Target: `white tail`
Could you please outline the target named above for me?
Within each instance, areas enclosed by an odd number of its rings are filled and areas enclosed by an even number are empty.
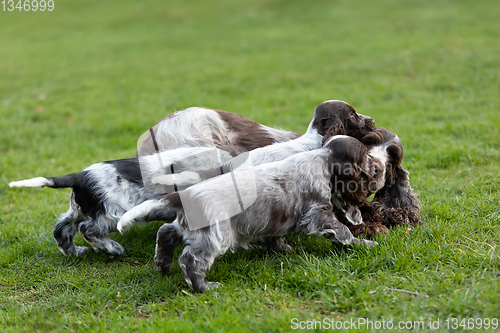
[[[152,183],[155,184],[168,185],[187,186],[192,185],[198,183],[202,181],[198,173],[190,171],[185,171],[178,174],[169,174],[157,176],[152,178]]]
[[[164,209],[168,202],[164,201],[156,200],[148,200],[136,206],[127,212],[122,216],[118,222],[117,227],[118,231],[121,233],[132,226],[136,221],[147,216],[148,214],[157,209]]]
[[[12,188],[18,188],[33,187],[54,186],[54,185],[53,181],[43,177],[37,177],[35,178],[18,181],[12,182],[9,183],[9,187]]]

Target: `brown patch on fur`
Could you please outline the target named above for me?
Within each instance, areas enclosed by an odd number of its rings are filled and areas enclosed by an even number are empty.
[[[161,200],[166,201],[168,200],[168,205],[173,208],[178,209],[182,209],[183,207],[179,192],[174,192],[165,195],[161,197]]]
[[[423,224],[420,214],[416,211],[411,209],[399,208],[389,208],[385,207],[382,212],[384,219],[384,224],[388,226],[407,225],[415,226],[418,225]]]
[[[380,222],[373,222],[373,223],[357,225],[352,225],[348,226],[349,229],[353,235],[353,236],[358,237],[363,237],[369,239],[371,239],[375,237],[375,235],[380,234],[388,234],[389,230]]]
[[[363,204],[370,193],[369,185],[373,181],[373,177],[369,175],[359,167],[363,162],[367,153],[367,149],[361,142],[354,138],[350,137],[342,137],[329,142],[325,147],[331,150],[331,154],[328,163],[328,167],[332,169],[331,181],[332,187],[332,193],[340,194],[343,200],[357,206]]]
[[[408,224],[413,226],[423,224],[418,197],[413,191],[409,182],[408,172],[399,166],[392,170],[390,178],[386,180],[386,185],[376,193],[373,201],[368,205],[371,211],[377,212],[382,216],[382,220],[385,225],[390,226],[404,224]]]
[[[326,126],[329,126],[326,132],[323,137],[322,144],[323,145],[332,137],[338,135],[344,135],[346,134],[345,129],[340,119],[336,118],[332,118],[327,121]]]
[[[373,201],[360,207],[363,219],[367,223],[375,222],[380,223],[387,227],[392,227],[400,225],[408,225],[415,226],[423,224],[419,211],[411,207],[407,208],[399,208],[387,207],[383,204],[377,201]]]
[[[269,220],[268,224],[264,233],[268,235],[273,235],[278,233],[279,231],[283,229],[283,225],[287,222],[290,216],[288,211],[287,206],[281,204],[281,203],[277,201],[273,203]]]
[[[360,225],[352,225],[348,227],[351,231],[355,237],[365,237],[369,239],[373,237],[378,234],[388,234],[389,230],[383,222],[383,217],[378,210],[374,209],[368,203],[359,207],[362,214],[362,218],[365,223]]]
[[[382,138],[378,133],[374,132],[370,132],[362,138],[361,141],[367,148],[370,148],[374,146],[380,145],[383,143],[383,139]]]
[[[235,155],[272,144],[298,138],[301,134],[290,132],[288,138],[285,133],[283,138],[274,138],[263,128],[261,124],[237,114],[221,110],[211,109],[217,113],[230,131],[236,134],[236,139],[232,141],[227,140],[221,143],[218,137],[213,137],[214,142],[220,149],[225,150]],[[150,134],[143,141],[137,151],[136,156],[144,156],[156,153],[151,135]],[[181,111],[171,114],[159,120],[150,130],[156,134],[160,123],[168,119],[181,116]]]
[[[331,152],[329,163],[354,163],[361,164],[364,158],[367,153],[366,147],[358,140],[354,138],[350,137],[340,137],[342,138],[337,138],[330,142],[324,147],[329,149]]]
[[[231,146],[240,148],[240,153],[246,151],[250,151],[254,149],[270,145],[279,141],[269,137],[269,133],[264,129],[263,129],[261,124],[237,114],[220,110],[213,110],[220,115],[221,119],[225,122],[229,130],[235,134],[236,134],[236,138],[230,142]],[[297,138],[301,134],[293,133],[295,134],[293,138]]]

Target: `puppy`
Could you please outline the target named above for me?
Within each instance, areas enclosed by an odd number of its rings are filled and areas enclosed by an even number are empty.
[[[96,251],[100,250],[110,256],[118,256],[124,253],[124,248],[118,243],[108,238],[109,233],[116,231],[116,226],[119,219],[126,211],[147,200],[164,193],[172,192],[177,188],[154,185],[151,181],[156,177],[172,172],[173,164],[177,170],[200,170],[210,166],[217,166],[233,157],[227,152],[207,147],[191,147],[171,150],[155,155],[97,163],[80,172],[60,177],[41,177],[13,182],[8,185],[12,188],[32,187],[71,188],[70,201],[70,209],[62,215],[54,227],[53,234],[59,250],[66,256],[73,254],[77,256],[86,252],[88,248],[81,246],[75,246],[73,239],[78,230],[84,238]],[[175,214],[169,216],[161,215],[153,218],[174,218]]]
[[[355,205],[361,205],[369,195],[382,187],[385,179],[385,167],[387,156],[380,160],[369,155],[364,145],[354,138],[341,135],[333,137],[320,149],[296,154],[282,161],[237,170],[192,186],[183,191],[168,194],[160,198],[146,201],[124,214],[118,224],[118,231],[122,231],[132,224],[135,219],[146,219],[150,216],[167,215],[174,211],[178,216],[172,224],[163,224],[157,235],[155,262],[162,273],[168,272],[171,266],[174,249],[183,241],[187,244],[179,260],[187,284],[195,291],[200,292],[217,287],[217,283],[205,281],[205,275],[216,258],[227,252],[253,241],[262,241],[283,236],[291,232],[299,232],[326,237],[333,242],[345,245],[360,244],[371,246],[378,244],[371,241],[355,238],[346,226],[339,222],[333,212],[332,195]]]

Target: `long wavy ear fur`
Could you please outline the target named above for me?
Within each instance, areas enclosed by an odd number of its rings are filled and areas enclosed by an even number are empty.
[[[401,166],[395,168],[393,173],[386,183],[386,186],[376,193],[374,199],[369,205],[373,211],[376,211],[381,217],[383,223],[389,226],[403,224],[415,225],[422,224],[422,218],[420,212],[418,197],[413,191],[410,185],[409,178],[409,172]]]
[[[328,119],[323,128],[327,128],[325,133],[323,136],[322,145],[323,145],[332,137],[338,135],[345,135],[345,130],[343,125],[340,119],[336,117]]]

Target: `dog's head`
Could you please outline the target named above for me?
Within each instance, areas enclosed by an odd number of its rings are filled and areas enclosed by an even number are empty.
[[[370,155],[380,160],[385,164],[386,174],[386,184],[394,183],[396,175],[397,168],[401,166],[403,155],[403,146],[398,136],[384,128],[376,128],[375,130],[369,133],[362,138],[361,141],[367,148]]]
[[[356,113],[353,107],[347,103],[339,100],[331,100],[323,102],[316,107],[311,125],[317,130],[320,135],[325,135],[327,131],[331,126],[330,119],[337,119],[342,123],[346,135],[360,139],[368,133],[375,129],[374,120],[370,117]]]
[[[331,178],[332,194],[337,194],[341,196],[343,200],[355,205],[361,205],[366,201],[367,197],[384,186],[386,174],[386,169],[384,161],[375,156],[370,155],[365,145],[355,138],[343,135],[338,135],[331,138],[324,144],[324,148],[329,151],[328,167],[331,174]]]

